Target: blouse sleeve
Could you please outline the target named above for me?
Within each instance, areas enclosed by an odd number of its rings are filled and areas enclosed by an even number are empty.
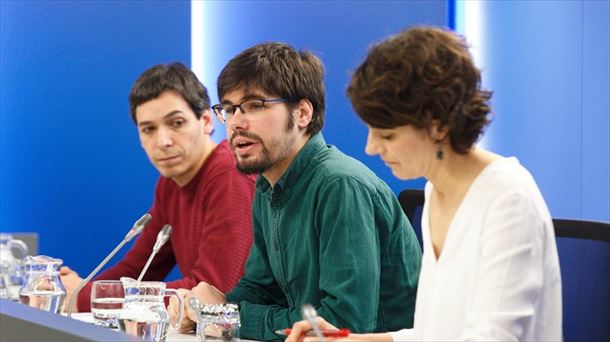
[[[544,219],[536,210],[535,204],[525,191],[514,190],[503,194],[490,203],[484,217],[480,245],[480,258],[472,308],[467,315],[462,340],[494,340],[517,341],[523,339],[524,328],[530,324],[535,313],[536,303],[543,285],[543,244],[545,232]]]
[[[393,332],[389,332],[390,336],[391,336],[393,341],[397,342],[410,341],[417,341],[414,329],[404,329],[397,331]]]

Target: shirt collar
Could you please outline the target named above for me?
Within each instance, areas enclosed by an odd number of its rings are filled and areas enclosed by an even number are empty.
[[[277,182],[274,188],[280,189],[284,192],[289,191],[294,186],[305,169],[314,158],[316,154],[326,146],[326,143],[322,133],[315,133],[301,149],[296,156],[287,169]],[[256,182],[257,190],[263,193],[267,193],[272,189],[268,181],[260,174]]]

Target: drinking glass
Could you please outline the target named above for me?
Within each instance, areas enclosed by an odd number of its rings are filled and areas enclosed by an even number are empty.
[[[199,341],[240,341],[240,318],[238,305],[234,303],[227,303],[223,304],[204,304],[200,306],[200,320],[197,324],[197,329],[196,333]]]
[[[93,282],[91,293],[91,310],[94,321],[95,324],[112,329],[118,329],[118,319],[125,301],[125,295],[122,282],[118,280],[98,280]]]

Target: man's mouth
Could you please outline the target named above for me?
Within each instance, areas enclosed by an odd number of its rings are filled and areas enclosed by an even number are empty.
[[[238,156],[244,157],[251,153],[253,148],[257,145],[257,142],[251,141],[242,141],[234,144],[234,149]]]
[[[252,145],[254,143],[250,142],[241,142],[236,144],[235,143],[236,148],[245,148]]]
[[[260,139],[254,136],[250,136],[243,133],[239,134],[236,134],[232,137],[230,142],[233,148],[238,154],[243,155],[250,152],[252,148],[260,143]]]
[[[170,157],[157,158],[157,161],[160,162],[170,162],[178,159],[180,157],[178,156],[168,156]]]

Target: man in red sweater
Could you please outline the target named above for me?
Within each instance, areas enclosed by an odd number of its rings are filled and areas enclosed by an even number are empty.
[[[95,279],[118,279],[123,276],[137,278],[151,253],[158,233],[164,224],[170,224],[173,228],[170,239],[154,258],[143,280],[163,280],[177,263],[184,278],[167,283],[169,288],[190,288],[202,281],[212,284],[225,293],[230,291],[237,283],[243,274],[245,262],[252,244],[252,225],[251,216],[254,191],[254,177],[245,176],[237,171],[234,158],[226,140],[216,145],[210,138],[213,128],[213,120],[210,110],[210,101],[206,89],[199,81],[194,73],[182,64],[156,65],[143,73],[133,86],[129,97],[131,116],[137,126],[141,144],[151,162],[161,174],[156,187],[151,213],[153,219],[146,227],[124,259],[101,274]],[[82,280],[76,272],[64,266],[61,271],[61,278],[69,297]],[[79,294],[75,311],[90,311],[90,283]]]

